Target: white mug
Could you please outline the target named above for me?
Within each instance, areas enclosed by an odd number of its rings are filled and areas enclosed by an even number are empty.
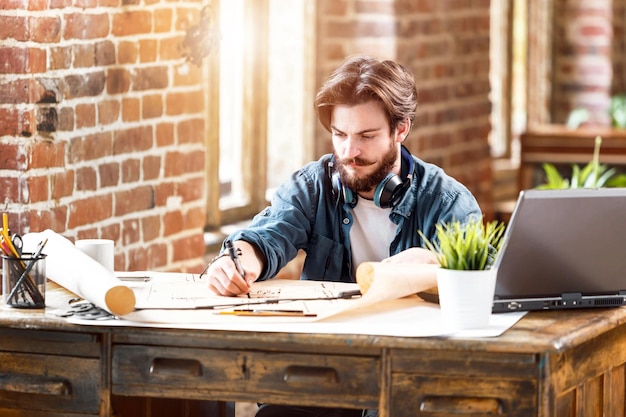
[[[81,239],[75,241],[75,247],[95,260],[108,270],[114,273],[114,244],[113,240],[105,239]]]

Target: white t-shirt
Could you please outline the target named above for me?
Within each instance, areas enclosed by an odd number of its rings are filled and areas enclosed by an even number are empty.
[[[360,264],[367,261],[376,262],[389,257],[389,247],[396,234],[397,226],[389,218],[391,208],[381,208],[375,205],[373,201],[359,197],[357,204],[352,210],[353,224],[350,230],[350,239],[352,251],[353,273]]]

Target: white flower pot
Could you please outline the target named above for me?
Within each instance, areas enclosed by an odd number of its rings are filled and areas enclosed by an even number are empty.
[[[442,317],[445,325],[453,331],[488,327],[492,309],[495,290],[497,269],[472,271],[454,270],[439,268],[437,274],[438,291]]]

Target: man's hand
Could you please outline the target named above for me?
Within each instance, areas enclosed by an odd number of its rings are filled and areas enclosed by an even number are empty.
[[[254,245],[244,241],[235,241],[233,244],[235,251],[240,250],[239,259],[246,275],[242,277],[237,270],[235,263],[227,253],[214,261],[209,267],[206,273],[208,277],[208,282],[209,288],[219,295],[232,296],[249,293],[251,283],[257,280],[263,268],[263,261],[259,252]]]

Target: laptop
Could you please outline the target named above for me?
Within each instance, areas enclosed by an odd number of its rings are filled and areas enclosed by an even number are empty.
[[[527,190],[521,192],[504,237],[503,246],[493,266],[498,268],[493,313],[521,311],[626,306],[626,188],[606,188],[601,189]]]

